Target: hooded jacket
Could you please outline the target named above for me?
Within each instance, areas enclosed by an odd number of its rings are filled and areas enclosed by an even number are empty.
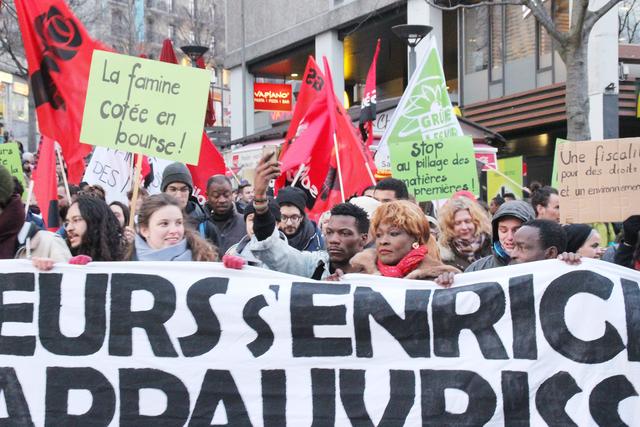
[[[215,224],[211,221],[203,207],[198,203],[196,197],[191,196],[186,206],[185,210],[189,218],[188,219],[190,224],[200,235],[218,248],[220,247],[220,233]]]
[[[500,206],[496,212],[492,220],[492,254],[474,262],[464,272],[477,271],[504,266],[508,265],[510,261],[510,257],[502,247],[499,240],[498,228],[500,220],[509,217],[516,218],[524,223],[535,219],[535,213],[532,207],[529,203],[519,200],[514,201],[509,201]]]

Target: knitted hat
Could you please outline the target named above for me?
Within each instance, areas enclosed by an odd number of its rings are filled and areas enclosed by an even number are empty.
[[[298,208],[303,215],[304,215],[307,200],[304,191],[298,188],[289,186],[290,187],[285,187],[279,190],[276,201],[280,207],[285,204],[293,205]]]
[[[273,199],[268,199],[268,207],[270,211],[275,218],[277,222],[281,221],[281,215],[279,207]],[[244,211],[244,220],[246,221],[248,214],[255,214],[255,208],[253,203],[249,203],[246,207]]]
[[[15,189],[14,184],[13,178],[9,171],[2,165],[0,165],[0,205],[5,205],[10,198],[13,194]]]
[[[592,231],[593,230],[591,226],[583,224],[570,224],[563,227],[567,235],[567,252],[577,253],[577,252],[584,244],[589,237]]]
[[[193,182],[192,177],[186,165],[182,163],[176,162],[169,165],[164,169],[162,177],[161,190],[163,193],[171,183],[178,182],[186,184],[189,188],[191,194],[193,191]]]

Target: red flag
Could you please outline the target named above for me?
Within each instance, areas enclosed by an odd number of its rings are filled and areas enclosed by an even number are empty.
[[[110,50],[98,42],[90,38],[87,31],[74,15],[63,0],[15,0],[15,4],[29,68],[29,78],[33,93],[41,133],[57,141],[60,145],[68,167],[70,183],[78,183],[82,177],[84,169],[84,158],[92,151],[92,146],[80,143],[79,139],[92,54],[93,49]]]
[[[368,148],[373,143],[373,121],[376,117],[376,107],[377,103],[376,88],[376,68],[378,56],[380,49],[380,39],[378,39],[376,48],[372,62],[366,79],[364,96],[361,105],[361,109],[359,121],[363,141],[365,141]]]
[[[60,226],[59,221],[59,211],[57,195],[56,157],[55,150],[55,142],[50,138],[43,136],[39,147],[38,162],[33,173],[33,177],[34,187],[33,191],[47,229],[56,229]]]
[[[203,130],[199,159],[197,165],[187,165],[192,177],[194,184],[202,193],[206,192],[206,184],[208,180],[212,175],[221,174],[225,174],[227,168],[225,164],[224,159],[205,132]],[[163,46],[159,60],[165,62],[177,64],[177,59],[170,39],[164,39]]]
[[[215,111],[214,96],[213,91],[210,87],[209,94],[207,103],[207,107],[205,117],[205,126],[210,127],[214,125],[216,121]],[[203,57],[200,57],[197,61],[198,68],[205,69],[206,67]]]

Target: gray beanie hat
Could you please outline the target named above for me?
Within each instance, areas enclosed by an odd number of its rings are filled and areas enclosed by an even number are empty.
[[[13,194],[15,188],[13,178],[9,171],[2,165],[0,165],[0,205],[5,205],[10,198]]]
[[[169,165],[164,169],[162,177],[161,190],[164,193],[166,189],[171,183],[180,182],[186,184],[190,189],[190,193],[194,192],[193,191],[193,182],[192,177],[186,165],[182,163],[176,162]]]

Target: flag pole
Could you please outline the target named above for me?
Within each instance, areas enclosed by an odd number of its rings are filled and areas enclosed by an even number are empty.
[[[240,184],[240,181],[238,177],[231,168],[227,167],[227,169],[230,173],[231,171],[232,176],[235,180],[239,187]]]
[[[56,146],[55,149],[58,161],[60,165],[62,173],[63,181],[69,205],[71,204],[71,198],[69,186],[66,175],[63,162],[62,155],[58,146]]]
[[[489,171],[492,171],[498,174],[521,190],[524,190],[524,187],[519,184],[497,169],[490,166],[487,167],[489,167]],[[483,163],[486,165],[487,165],[487,163]]]
[[[137,201],[139,190],[139,185],[141,174],[142,165],[142,161],[143,155],[139,154],[136,159],[134,183],[132,198],[131,197],[130,212],[129,227],[134,228],[135,222],[135,218]]]
[[[334,148],[336,155],[336,161],[339,181],[342,200],[342,203],[345,203],[344,186],[343,188],[342,174],[341,167],[340,163],[339,150],[336,133],[335,130],[333,134],[334,144]]]
[[[302,174],[305,168],[306,167],[304,163],[302,164],[301,164],[296,175],[293,180],[291,185],[292,187],[296,186],[296,185]]]
[[[33,179],[32,179],[29,184],[27,198],[25,204],[25,218],[28,214],[29,208],[33,192],[34,187],[34,183]]]

